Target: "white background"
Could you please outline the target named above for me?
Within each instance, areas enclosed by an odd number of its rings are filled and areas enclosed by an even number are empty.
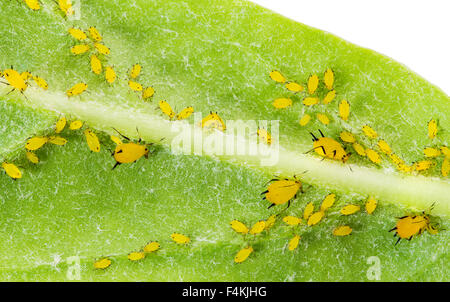
[[[294,20],[329,32],[357,45],[371,49],[388,56],[405,65],[450,95],[450,0],[445,0],[250,0]]]

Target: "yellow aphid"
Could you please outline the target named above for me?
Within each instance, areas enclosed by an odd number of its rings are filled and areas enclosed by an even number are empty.
[[[190,242],[190,238],[189,237],[182,234],[177,233],[173,233],[171,236],[172,240],[178,244],[188,244]]]
[[[411,216],[406,216],[399,218],[395,227],[389,231],[396,231],[395,236],[398,236],[399,238],[396,243],[396,244],[402,239],[406,239],[411,240],[414,235],[421,234],[427,228],[430,223],[430,219],[427,215],[423,215],[415,216],[409,215]]]
[[[320,211],[313,214],[309,217],[308,222],[307,221],[308,226],[312,226],[320,222],[323,218],[325,214],[323,211]]]
[[[89,30],[89,34],[92,39],[93,40],[97,42],[100,42],[102,39],[102,37],[98,31],[95,27],[89,27],[88,32]]]
[[[221,131],[225,131],[226,130],[226,126],[224,122],[217,113],[218,112],[210,112],[210,114],[201,120],[201,127],[204,128],[212,128],[217,129]]]
[[[447,177],[449,175],[450,171],[450,159],[449,157],[445,157],[442,164],[441,168],[441,172],[444,177]]]
[[[59,136],[50,136],[48,142],[53,144],[62,146],[66,144],[67,142],[68,141],[64,138]]]
[[[277,215],[271,215],[266,221],[265,228],[266,230],[269,229],[275,224]]]
[[[288,246],[289,251],[294,251],[298,246],[299,242],[301,238],[299,235],[296,235],[289,241]]]
[[[84,132],[85,136],[89,149],[93,152],[100,152],[100,144],[99,140],[97,136],[94,132],[89,129],[86,129]]]
[[[312,95],[313,94],[315,93],[317,88],[318,88],[319,80],[318,76],[315,74],[313,75],[311,75],[308,79],[308,84],[307,82],[308,89],[308,93]]]
[[[97,56],[93,54],[90,59],[91,68],[92,72],[98,75],[102,72],[102,66],[101,62]]]
[[[26,154],[27,159],[31,162],[35,164],[38,164],[39,163],[39,159],[35,153],[27,151]]]
[[[3,73],[4,77],[13,88],[18,90],[22,93],[26,90],[28,86],[22,77],[18,72],[13,69],[6,69]]]
[[[266,130],[262,128],[260,128],[257,130],[257,134],[260,139],[260,140],[269,145],[271,144],[272,140],[270,133]]]
[[[171,120],[174,116],[175,118],[175,113],[172,108],[169,104],[169,103],[163,100],[159,101],[159,107],[163,114],[167,115]]]
[[[33,76],[33,79],[38,86],[43,89],[46,90],[48,89],[48,85],[46,81],[42,78],[38,76]]]
[[[147,99],[152,97],[154,95],[155,91],[153,87],[148,87],[144,89],[143,90],[142,95],[143,99]],[[191,108],[193,107],[188,107]]]
[[[324,104],[328,104],[332,102],[335,99],[336,95],[336,91],[334,90],[332,90],[328,92],[324,98],[323,101]]]
[[[194,111],[193,107],[191,106],[184,108],[180,113],[176,115],[177,120],[181,120],[189,118]]]
[[[253,249],[252,247],[248,247],[239,251],[236,255],[234,259],[234,262],[237,263],[241,263],[247,259],[253,251]]]
[[[289,107],[292,105],[292,100],[289,98],[278,98],[273,101],[273,106],[278,109],[281,109]]]
[[[131,261],[138,261],[144,259],[146,255],[145,254],[144,252],[140,251],[138,252],[132,252],[128,254],[128,259]]]
[[[332,207],[335,201],[336,197],[336,195],[332,193],[328,195],[327,195],[323,201],[321,205],[321,211],[325,211],[331,207]]]
[[[414,164],[415,170],[418,171],[423,171],[427,170],[432,166],[433,162],[429,160],[423,160]]]
[[[131,81],[131,79],[128,83],[129,87],[134,91],[139,92],[143,90],[143,88],[141,84],[134,81]]]
[[[281,220],[287,224],[291,226],[296,226],[302,223],[302,219],[294,216],[286,216]]]
[[[122,143],[121,139],[113,135],[111,135],[110,138],[116,145],[118,145],[122,144]]]
[[[55,133],[60,133],[65,128],[67,121],[65,117],[63,117],[59,119],[56,124],[55,129]]]
[[[320,100],[319,99],[318,97],[305,97],[303,100],[303,104],[306,106],[312,106],[318,104]]]
[[[310,133],[313,138],[313,150],[321,156],[336,160],[341,160],[344,164],[348,159],[351,153],[347,153],[340,143],[333,139],[328,137],[324,137],[323,133],[319,129],[319,131],[322,136],[323,137],[317,138],[313,135],[315,134]]]
[[[110,53],[110,49],[106,46],[100,43],[95,43],[94,46],[100,54],[107,55],[111,54]]]
[[[445,155],[445,157],[450,158],[450,148],[446,147],[447,146],[442,146],[440,149],[441,152],[443,152],[441,153]]]
[[[111,264],[111,260],[108,258],[101,258],[103,259],[96,260],[93,265],[95,269],[104,269],[108,268]]]
[[[437,122],[436,120],[432,119],[428,124],[428,135],[430,139],[434,139],[436,137],[438,129]]]
[[[285,84],[286,89],[288,89],[290,91],[295,93],[303,91],[303,86],[295,82],[289,82]]]
[[[19,179],[22,177],[22,173],[21,172],[16,165],[11,163],[3,162],[2,165],[2,167],[5,171],[8,176],[15,180],[15,179]]]
[[[352,228],[348,226],[344,225],[345,226],[340,226],[334,229],[333,231],[333,235],[336,236],[346,236],[351,234],[352,230]]]
[[[435,148],[428,147],[423,150],[425,156],[431,158],[433,158],[438,156],[442,153],[441,152],[440,150]]]
[[[300,119],[299,124],[302,126],[304,126],[308,124],[311,119],[311,116],[308,114],[304,114],[302,118]]]
[[[399,170],[405,173],[409,173],[413,171],[415,168],[415,166],[413,165],[406,165],[405,163],[401,163],[397,165],[398,170]]]
[[[84,83],[79,83],[77,84],[76,84],[66,92],[67,96],[70,97],[74,96],[79,95],[85,91],[87,89],[88,85]]]
[[[366,152],[364,147],[360,144],[356,142],[355,141],[352,145],[354,150],[356,151],[358,155],[362,156],[366,156]]]
[[[116,79],[116,74],[114,70],[111,66],[109,66],[105,68],[105,77],[106,81],[110,84],[114,83]]]
[[[131,163],[136,161],[142,157],[148,158],[149,151],[150,151],[147,145],[130,142],[131,143],[122,143],[117,145],[114,151],[113,156],[116,161],[116,163],[113,169],[120,164],[127,163]]]
[[[306,206],[304,210],[303,217],[306,221],[309,218],[314,211],[314,206],[313,202],[309,202]]]
[[[333,89],[334,79],[334,71],[333,73],[332,69],[329,68],[325,71],[324,76],[324,83],[327,89],[331,90]]]
[[[377,164],[381,163],[381,158],[379,154],[375,151],[369,148],[365,150],[365,152],[370,161]]]
[[[25,0],[26,5],[31,9],[34,10],[38,10],[40,9],[40,5],[38,0]]]
[[[130,77],[131,79],[135,79],[140,75],[142,67],[140,64],[134,64],[132,68],[130,73]]]
[[[232,229],[238,233],[245,234],[247,234],[249,231],[248,227],[243,223],[237,220],[232,220],[230,224]]]
[[[265,197],[262,199],[267,199],[271,204],[269,208],[276,205],[280,205],[288,202],[288,206],[290,205],[290,201],[295,197],[298,192],[302,187],[301,181],[297,180],[291,180],[285,179],[283,180],[274,180],[262,194],[265,194]]]
[[[38,136],[36,137],[30,138],[26,143],[25,148],[30,151],[34,151],[37,150],[47,143],[49,139],[47,138],[49,137]]]
[[[87,37],[86,33],[83,30],[75,28],[70,28],[68,31],[71,36],[76,39],[81,41],[86,39]]]
[[[344,131],[340,133],[340,137],[342,141],[349,143],[354,143],[356,140],[353,134],[347,131]]]
[[[32,74],[30,72],[26,71],[25,71],[20,74],[24,81],[28,81],[31,77],[32,79]]]
[[[74,11],[72,7],[72,3],[71,0],[58,0],[58,3],[60,8],[64,13],[67,16],[73,15]]]
[[[349,103],[345,100],[342,100],[339,105],[339,114],[342,120],[347,121],[349,116],[350,111],[350,107]]]
[[[390,147],[387,142],[383,140],[379,140],[377,144],[381,151],[388,155],[389,155],[393,152],[392,151]]]
[[[316,116],[317,118],[322,124],[327,125],[330,123],[330,120],[326,114],[318,113]]]
[[[71,52],[76,55],[83,54],[89,51],[90,50],[90,46],[86,44],[78,44],[80,45],[76,45],[72,47],[71,48]]]
[[[286,78],[278,71],[276,70],[272,70],[274,71],[270,72],[270,78],[275,81],[279,83],[284,83],[286,82]]]
[[[160,247],[160,244],[158,242],[155,241],[147,243],[143,249],[143,250],[145,253],[149,253],[157,251]]]
[[[389,156],[389,157],[393,163],[397,165],[404,164],[404,162],[399,156],[394,153],[391,153]]]
[[[265,230],[266,222],[263,220],[256,222],[252,227],[249,232],[250,234],[255,235],[260,233]]]
[[[368,214],[372,214],[373,213],[377,206],[377,201],[372,197],[370,197],[367,201],[365,205],[366,211]]]
[[[69,129],[72,130],[76,130],[80,129],[83,125],[83,122],[79,120],[75,120],[77,121],[72,121],[69,126]]]
[[[378,137],[378,135],[377,133],[374,129],[367,125],[364,125],[362,128],[364,134],[368,137],[373,139]]]
[[[346,215],[350,215],[355,213],[361,210],[359,205],[350,204],[345,206],[340,210],[341,214]]]

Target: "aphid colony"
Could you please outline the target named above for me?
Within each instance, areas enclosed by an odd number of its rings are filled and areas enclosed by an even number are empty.
[[[345,163],[348,159],[351,153],[346,151],[346,147],[343,144],[350,144],[357,155],[366,158],[372,163],[380,165],[385,157],[389,159],[399,172],[410,173],[414,171],[417,173],[422,173],[429,170],[435,165],[434,159],[438,158],[442,153],[444,157],[441,167],[441,174],[445,177],[450,174],[450,169],[449,148],[446,146],[425,147],[423,151],[425,158],[409,165],[397,155],[393,151],[386,140],[380,138],[377,132],[369,125],[363,125],[360,132],[370,141],[376,140],[376,144],[371,147],[364,147],[365,143],[361,140],[357,140],[356,135],[344,129],[340,134],[339,138],[342,144],[336,140],[330,137],[325,137],[323,133],[319,130],[321,137],[311,133],[313,140],[313,150],[322,157],[341,161]],[[309,76],[306,84],[308,95],[304,95],[303,102],[306,108],[311,108],[320,103],[321,98],[318,92],[321,82],[319,78],[315,73]],[[324,92],[322,91],[323,96],[322,103],[326,105],[331,103],[336,98],[336,91],[334,88],[335,76],[333,70],[329,68],[324,72],[323,79]],[[277,83],[284,84],[287,90],[294,93],[302,92],[304,89],[302,85],[295,82],[289,82],[283,74],[277,70],[273,70],[269,75],[271,79]],[[342,121],[346,122],[350,114],[350,105],[347,100],[342,99],[338,106],[338,114]],[[286,108],[292,106],[292,98],[277,98],[273,103],[274,107],[278,109]],[[432,119],[428,124],[428,137],[432,140],[436,138],[438,131],[438,124],[436,120]],[[331,121],[327,114],[317,112],[314,116],[324,125],[329,125]],[[311,121],[312,117],[311,113],[305,113],[300,119],[299,124],[304,127]],[[296,89],[292,89],[292,85],[295,85]]]
[[[231,228],[237,233],[243,236],[244,242],[244,246],[236,255],[234,259],[235,263],[240,263],[246,260],[254,251],[251,242],[259,235],[264,232],[268,233],[280,218],[284,225],[292,230],[293,235],[286,244],[289,251],[295,251],[299,245],[302,233],[310,227],[312,227],[320,223],[326,216],[327,211],[334,206],[336,199],[336,194],[332,193],[325,196],[318,210],[316,210],[313,202],[310,202],[304,207],[302,215],[288,215],[282,214],[288,209],[291,202],[295,199],[297,195],[303,193],[302,188],[302,182],[294,176],[294,180],[276,178],[271,180],[263,194],[263,200],[267,200],[270,203],[269,208],[286,204],[288,205],[277,214],[272,215],[266,219],[257,221],[250,227],[244,223],[236,219],[230,222]],[[338,225],[330,232],[335,236],[346,236],[352,234],[352,228],[348,225]],[[360,211],[360,205],[356,204],[348,204],[341,208],[340,212],[342,216],[348,216]],[[377,206],[377,202],[373,197],[369,197],[365,203],[366,213],[370,215],[374,212]],[[248,235],[253,235],[249,239]]]
[[[161,248],[161,244],[157,241],[151,241],[146,243],[143,247],[137,250],[131,252],[127,254],[127,259],[132,262],[137,262],[142,260],[146,258],[150,254],[157,252]],[[93,262],[94,269],[101,270],[106,269],[111,266],[112,262],[112,256],[107,256],[105,257],[101,257],[98,259]],[[185,245],[189,244],[191,240],[190,237],[180,233],[172,233],[170,237],[173,242],[179,245]]]

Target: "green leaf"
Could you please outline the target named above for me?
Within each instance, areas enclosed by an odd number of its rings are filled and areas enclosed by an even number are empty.
[[[5,85],[0,85],[0,155],[22,167],[23,177],[15,182],[5,175],[1,176],[0,217],[2,223],[0,256],[3,260],[0,270],[0,280],[64,280],[80,257],[80,280],[289,281],[364,281],[371,277],[379,262],[380,280],[449,281],[448,260],[449,232],[441,231],[436,235],[424,234],[396,245],[389,230],[395,226],[397,217],[428,209],[435,202],[432,218],[443,229],[448,229],[450,182],[440,175],[441,156],[431,170],[422,175],[397,173],[385,155],[379,167],[353,153],[346,165],[307,152],[312,148],[309,132],[320,128],[327,136],[337,138],[342,128],[353,132],[364,145],[376,149],[376,141],[364,137],[360,128],[368,123],[408,164],[423,159],[423,147],[450,145],[449,97],[402,65],[372,51],[358,47],[331,35],[295,22],[245,1],[157,1],[81,1],[79,21],[62,17],[54,1],[42,1],[42,10],[32,12],[22,1],[3,1],[0,5],[0,28],[6,29],[0,37],[0,64],[2,71],[12,65],[19,71],[27,70],[46,79],[50,90],[28,87],[23,96]],[[157,102],[166,99],[177,112],[190,105],[204,116],[216,110],[227,123],[233,120],[279,120],[279,160],[274,166],[261,166],[261,157],[246,155],[178,154],[170,145],[181,136],[172,127],[183,123],[170,121],[157,110]],[[338,199],[323,221],[314,227],[299,226],[294,230],[279,220],[270,231],[254,237],[237,235],[229,226],[231,220],[238,219],[249,225],[280,211],[284,206],[267,209],[269,204],[259,196],[274,174],[291,178],[295,174],[304,181],[305,193],[296,198],[285,214],[301,216],[306,203],[313,201],[317,207],[329,192],[337,193]],[[269,72],[277,68],[290,79],[304,84],[311,73],[321,76],[328,67],[335,71],[337,98],[330,104],[307,110],[301,103],[304,94],[294,95],[268,78]],[[73,56],[69,50],[77,42],[66,33],[73,26],[85,29],[95,25],[112,53],[102,59],[117,70],[119,80],[111,86],[103,78],[90,72],[89,55]],[[69,142],[63,147],[48,144],[36,152],[42,161],[37,166],[26,161],[23,147],[27,138],[36,135],[51,135],[54,131],[54,124],[60,115],[82,120],[99,135],[102,144],[100,153],[90,153],[81,131],[64,130],[62,134]],[[115,133],[112,126],[132,138],[138,138],[137,128],[144,141],[158,143],[149,159],[121,165],[112,171],[114,161],[109,152],[114,146],[107,136]],[[145,102],[127,87],[127,74],[135,62],[144,66],[138,81],[157,90],[153,100]],[[369,195],[377,198],[379,206],[371,216],[362,211],[350,216],[342,216],[338,211],[347,203],[357,203],[362,206]],[[161,250],[135,264],[127,259],[127,253],[140,249],[151,239],[161,242]],[[325,127],[315,119],[304,128],[297,123],[304,112],[326,112],[333,122]],[[337,112],[338,101],[347,99],[352,106],[348,123],[341,121]],[[234,255],[249,243],[256,251],[239,266],[233,262]],[[88,83],[88,91],[80,96],[67,98],[64,92],[78,82]],[[290,109],[275,109],[271,103],[277,97],[291,97],[295,103]],[[169,239],[173,231],[189,235],[192,243],[179,247]],[[93,260],[108,255],[114,263],[104,271],[93,270]],[[351,237],[334,237],[331,231],[343,223],[354,228]],[[438,137],[431,141],[427,135],[427,122],[433,118],[439,121]],[[302,236],[298,249],[291,253],[285,246],[295,231]],[[242,137],[244,143],[252,146],[255,132]],[[188,127],[197,133],[201,130],[191,117]],[[229,126],[224,135],[231,135]]]

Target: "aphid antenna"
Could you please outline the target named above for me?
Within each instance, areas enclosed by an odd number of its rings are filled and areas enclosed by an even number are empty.
[[[129,141],[130,141],[130,138],[127,137],[120,133],[116,128],[112,127],[112,129],[113,129],[121,136],[125,139]]]

